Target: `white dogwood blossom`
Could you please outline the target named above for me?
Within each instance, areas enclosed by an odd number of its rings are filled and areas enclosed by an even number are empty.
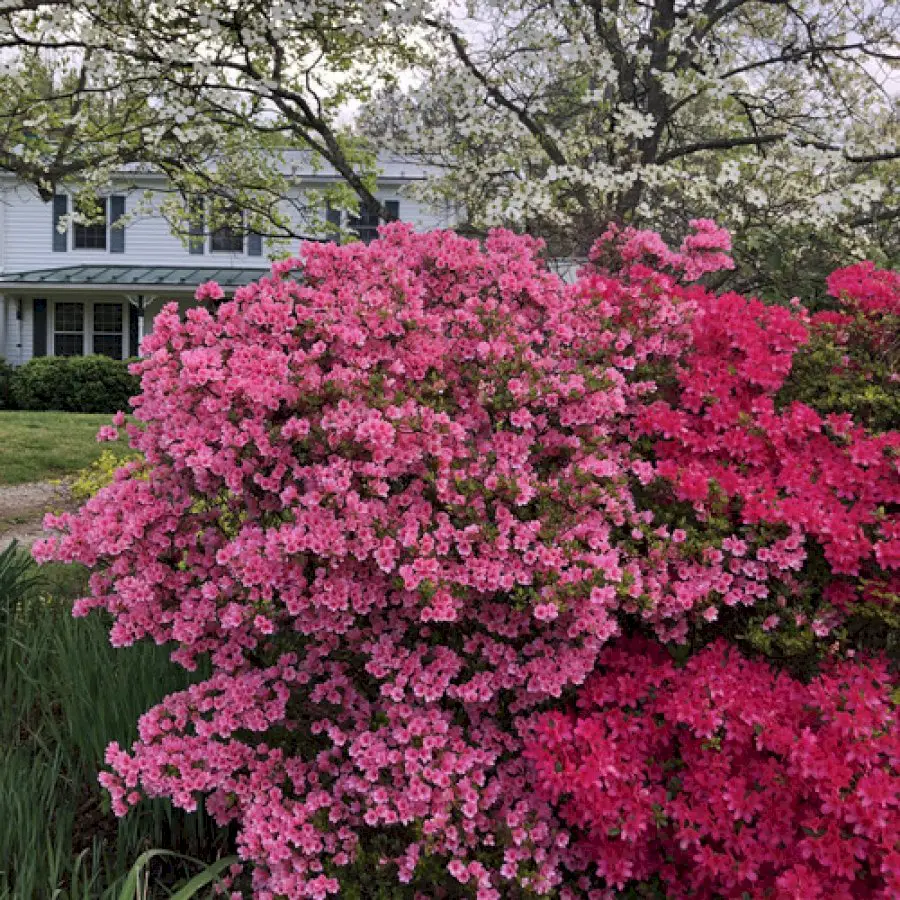
[[[552,235],[561,252],[581,252],[609,218],[675,229],[690,216],[710,215],[736,230],[792,228],[844,236],[855,245],[863,234],[882,244],[900,216],[898,195],[900,7],[888,0],[643,0],[547,2],[543,0],[469,0],[465,19],[454,6],[428,20],[435,36],[429,54],[405,89],[392,88],[369,107],[369,133],[387,134],[412,156],[444,165],[446,176],[424,186],[425,195],[463,200],[476,229],[501,223]]]
[[[399,151],[440,171],[421,188],[424,198],[465,208],[474,231],[501,224],[545,234],[559,254],[579,255],[611,218],[677,231],[691,217],[712,216],[737,232],[739,249],[764,247],[769,261],[787,235],[810,246],[888,247],[900,221],[898,85],[900,6],[888,0],[312,0],[0,0],[0,165],[38,186],[45,196],[67,181],[95,190],[122,164],[153,165],[172,178],[171,217],[186,215],[185,197],[198,192],[213,197],[224,215],[237,204],[247,211],[253,228],[275,238],[293,236],[281,202],[299,150],[306,165],[329,166],[341,180],[324,199],[335,204],[372,203],[379,150]]]
[[[213,199],[209,227],[216,227],[216,205],[222,212],[240,205],[249,214],[251,227],[270,237],[291,238],[298,217],[308,234],[324,204],[321,196],[298,216],[285,213],[286,183],[300,168],[330,166],[341,179],[324,200],[341,205],[375,201],[376,150],[353,134],[344,115],[349,103],[359,103],[390,83],[412,58],[413,22],[429,11],[424,3],[363,0],[119,0],[0,0],[0,166],[36,185],[46,197],[62,184],[74,183],[87,194],[101,186],[124,165],[151,165],[169,175],[174,191],[165,211],[174,218],[186,214],[185,198],[197,192]]]

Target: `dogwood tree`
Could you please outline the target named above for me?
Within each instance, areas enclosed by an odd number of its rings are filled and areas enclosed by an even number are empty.
[[[890,0],[467,0],[375,0],[0,0],[0,62],[5,66],[0,131],[5,131],[0,164],[34,183],[46,194],[68,179],[95,190],[122,162],[150,164],[170,175],[173,195],[164,212],[184,222],[193,193],[209,197],[208,228],[242,208],[255,231],[289,240],[315,231],[326,204],[379,206],[373,194],[379,149],[400,150],[443,171],[425,184],[425,197],[462,204],[475,231],[501,224],[540,233],[557,255],[581,254],[611,218],[678,232],[690,216],[714,216],[735,231],[736,256],[794,287],[796,272],[829,267],[836,257],[885,253],[898,244],[898,77],[900,13]],[[331,167],[339,180],[326,196],[302,196],[286,207],[287,183],[311,165]]]
[[[475,225],[513,224],[556,237],[560,250],[581,252],[611,217],[665,228],[694,214],[715,215],[745,237],[763,228],[841,230],[843,238],[858,242],[895,223],[900,210],[897,200],[898,119],[896,66],[899,60],[900,7],[880,0],[573,0],[563,3],[540,0],[470,0],[464,18],[452,12],[429,19],[434,34],[427,65],[410,88],[392,91],[371,113],[371,133],[388,133],[412,154],[446,165],[446,176],[429,184],[430,192],[464,198]]]
[[[164,212],[180,219],[188,213],[188,197],[199,192],[213,201],[206,225],[214,227],[236,207],[248,212],[252,228],[270,236],[296,238],[297,218],[304,235],[314,226],[314,213],[324,207],[321,196],[295,201],[308,206],[306,219],[285,208],[286,186],[301,171],[328,166],[340,177],[339,185],[323,199],[345,204],[361,201],[378,208],[374,192],[376,149],[355,138],[345,120],[348,102],[366,100],[376,86],[385,87],[408,57],[406,44],[419,4],[349,2],[337,4],[291,0],[261,3],[241,0],[46,0],[1,0],[0,11],[0,61],[3,65],[4,98],[0,103],[0,130],[6,132],[0,165],[37,185],[46,197],[64,181],[77,180],[85,191],[101,186],[122,163],[144,163],[169,174],[174,195]]]

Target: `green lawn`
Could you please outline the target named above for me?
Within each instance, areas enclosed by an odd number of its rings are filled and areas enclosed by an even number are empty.
[[[0,484],[15,484],[52,479],[76,472],[93,462],[105,448],[124,454],[128,449],[123,439],[115,444],[97,444],[96,435],[100,426],[111,423],[111,415],[46,412],[0,411]]]

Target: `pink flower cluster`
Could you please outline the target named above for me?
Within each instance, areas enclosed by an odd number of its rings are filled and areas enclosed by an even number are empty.
[[[734,294],[703,297],[692,320],[692,338],[678,370],[678,389],[671,398],[653,403],[642,413],[641,426],[646,434],[656,436],[657,473],[673,484],[677,498],[691,505],[701,517],[722,516],[739,534],[738,547],[755,547],[755,564],[742,557],[729,564],[732,573],[754,567],[770,581],[763,598],[773,587],[781,597],[781,607],[806,588],[790,574],[801,570],[812,544],[822,549],[830,574],[823,596],[844,609],[853,601],[900,590],[897,516],[889,514],[900,502],[900,430],[870,434],[847,414],[822,415],[804,403],[781,404],[779,393],[791,373],[793,357],[816,327],[802,308],[772,306]],[[735,542],[726,538],[720,548],[728,553]],[[825,631],[832,631],[842,616],[836,614]]]
[[[834,271],[827,279],[828,292],[849,307],[857,309],[868,315],[883,314],[900,315],[900,271],[877,269],[871,261],[866,261]]]
[[[643,232],[609,237],[623,270],[591,264],[571,286],[549,273],[537,257],[539,243],[498,230],[480,245],[444,231],[418,235],[402,224],[389,225],[372,245],[312,244],[228,301],[210,284],[200,292],[211,308],[163,310],[143,345],[142,390],[126,432],[141,455],[78,512],[48,519],[60,535],[36,547],[35,555],[91,566],[91,595],[76,603],[76,615],[103,608],[113,617],[111,640],[121,646],[145,638],[174,645],[173,658],[190,669],[206,658],[214,675],[146,713],[134,748],[110,747],[104,782],[120,815],[143,796],[165,796],[189,810],[201,798],[221,822],[236,822],[238,848],[259,898],[319,898],[339,894],[356,860],[375,858],[412,897],[432,897],[438,883],[490,900],[521,891],[579,896],[566,881],[585,851],[569,847],[573,824],[555,811],[555,798],[535,795],[523,751],[537,711],[565,706],[625,626],[678,642],[725,610],[762,608],[768,630],[797,610],[809,544],[825,547],[834,607],[853,604],[856,571],[883,586],[897,568],[897,529],[884,512],[897,498],[897,435],[870,437],[840,417],[822,422],[808,407],[778,408],[775,396],[808,329],[804,315],[682,284],[727,263],[728,236],[702,221],[677,253]],[[832,607],[803,626],[825,636],[837,620]],[[642,850],[614,870],[642,872]],[[618,702],[627,727],[628,694]],[[779,596],[777,620],[766,603]]]
[[[582,897],[595,876],[611,887],[660,876],[668,897],[770,897],[782,900],[889,898],[900,896],[900,726],[886,666],[872,662],[836,665],[806,684],[744,659],[722,641],[703,650],[679,670],[657,646],[639,641],[621,643],[604,653],[602,669],[580,692],[577,713],[550,713],[538,718],[526,754],[534,768],[535,786],[573,830],[567,863],[585,871]]]
[[[729,232],[708,219],[696,219],[689,222],[692,232],[684,238],[678,250],[672,250],[658,233],[629,227],[624,229],[612,224],[590,250],[589,259],[593,266],[611,270],[621,277],[627,275],[638,277],[667,270],[687,282],[697,281],[706,274],[734,268],[735,264],[730,256],[731,238]]]

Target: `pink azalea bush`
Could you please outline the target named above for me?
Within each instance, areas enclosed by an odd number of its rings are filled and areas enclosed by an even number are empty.
[[[900,431],[872,434],[845,413],[823,414],[802,402],[780,403],[779,393],[791,373],[794,354],[815,336],[815,328],[803,313],[730,294],[706,298],[692,320],[693,337],[678,374],[679,387],[672,400],[658,400],[642,412],[642,427],[659,438],[655,446],[657,473],[673,485],[676,497],[704,518],[724,514],[730,527],[740,526],[740,539],[725,539],[720,549],[743,560],[749,547],[757,565],[786,574],[800,572],[810,552],[823,554],[827,576],[823,596],[830,605],[819,606],[819,638],[838,627],[849,604],[881,593],[900,590],[897,568],[900,561],[896,519],[885,512],[899,502],[897,461],[900,456]],[[782,576],[776,589],[769,580],[760,598],[777,596],[781,602],[772,611],[787,627],[796,627],[797,598],[809,589],[809,577],[799,579]],[[727,593],[723,598],[726,606],[742,600]]]
[[[573,286],[544,269],[534,240],[495,231],[482,246],[444,231],[420,236],[396,223],[370,246],[303,245],[299,258],[275,264],[272,275],[224,300],[216,284],[197,293],[217,310],[165,308],[145,342],[130,442],[142,454],[78,512],[49,519],[60,535],[35,548],[40,558],[78,561],[92,567],[91,594],[76,604],[75,614],[107,610],[117,646],[147,638],[174,645],[173,658],[190,669],[206,660],[213,676],[145,713],[133,748],[110,747],[104,781],[119,815],[149,794],[191,810],[201,799],[221,823],[236,823],[237,847],[257,898],[320,898],[353,892],[359,879],[385,878],[394,897],[607,896],[616,884],[661,873],[646,809],[672,823],[721,787],[691,788],[675,808],[659,801],[655,752],[690,753],[671,733],[690,726],[691,678],[643,663],[657,656],[620,637],[636,631],[683,648],[720,632],[755,646],[798,645],[809,665],[849,644],[846,630],[861,610],[885,609],[897,587],[898,433],[870,434],[849,421],[782,398],[794,358],[817,328],[801,307],[775,309],[734,295],[717,296],[693,281],[728,264],[728,235],[702,220],[676,252],[651,233],[610,230]],[[570,707],[580,695],[581,716],[625,717],[657,682],[677,706],[634,719],[641,738],[624,750],[634,779],[598,775],[579,803],[564,802],[546,762],[580,745]],[[822,680],[815,689],[790,681],[779,710],[798,738],[807,721],[835,747],[839,681]],[[873,712],[853,734],[863,749],[843,759],[851,791],[869,771],[896,788],[896,745],[869,747],[877,723],[892,725],[881,686],[870,695]],[[747,759],[769,774],[758,783],[769,805],[796,801],[768,796],[797,762],[779,738],[752,748],[746,729],[736,729],[722,771]],[[635,820],[605,862],[588,852],[617,790],[647,790],[633,801]],[[758,838],[738,879],[700,872],[695,883],[716,891],[741,879],[806,876],[773,857],[766,865]],[[634,662],[634,688],[601,701],[591,673],[623,653]],[[717,652],[702,659],[704,677],[772,679],[763,669]],[[892,851],[871,828],[852,847],[873,880]],[[781,838],[793,839],[826,791],[822,777],[814,774]],[[816,719],[803,704],[819,690],[829,694]],[[569,723],[558,741],[548,723]],[[708,715],[730,716],[723,700]]]
[[[834,272],[828,279],[828,291],[835,299],[831,309],[814,314],[811,319],[810,342],[794,360],[791,379],[786,387],[792,398],[812,406],[821,413],[852,414],[854,423],[875,431],[895,430],[900,419],[900,284],[900,273],[875,269],[871,263],[860,263]]]
[[[601,671],[580,692],[577,713],[549,713],[536,722],[534,742],[526,753],[534,764],[536,788],[555,805],[576,836],[571,849],[611,885],[621,887],[631,880],[661,876],[668,897],[769,897],[802,900],[825,898],[892,898],[900,895],[900,852],[898,848],[900,727],[885,664],[833,664],[809,685],[773,672],[767,664],[745,660],[724,642],[709,646],[678,669],[658,646],[632,641],[605,652]]]

